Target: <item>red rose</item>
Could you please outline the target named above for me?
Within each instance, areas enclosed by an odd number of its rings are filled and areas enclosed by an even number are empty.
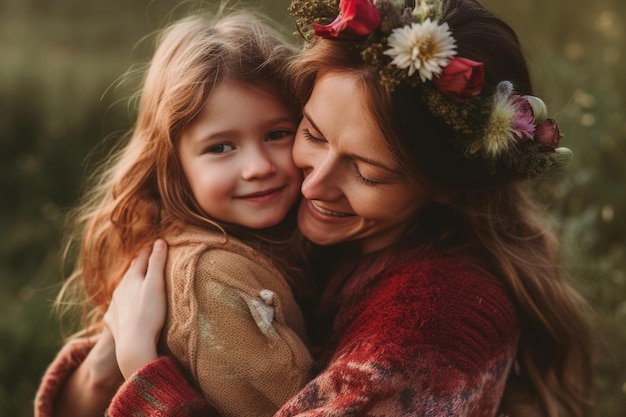
[[[535,133],[535,137],[537,141],[541,143],[545,146],[551,149],[556,149],[559,145],[561,135],[556,122],[554,119],[548,119],[536,128]]]
[[[327,25],[323,25],[316,23],[312,23],[314,30],[314,34],[326,39],[339,38],[351,38],[368,35],[378,28],[382,21],[381,15],[376,7],[371,0],[340,0],[340,13],[334,21]]]
[[[449,95],[457,101],[464,101],[472,96],[476,96],[480,93],[484,79],[484,68],[483,63],[477,62],[464,58],[452,58],[444,68],[438,77],[434,79],[435,86],[442,92]]]

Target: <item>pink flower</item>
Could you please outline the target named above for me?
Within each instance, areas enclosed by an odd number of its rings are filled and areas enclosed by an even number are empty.
[[[545,146],[551,149],[556,149],[559,145],[561,135],[556,122],[554,119],[548,119],[536,128],[535,136],[537,141],[541,143]]]
[[[449,95],[456,101],[464,101],[480,93],[484,79],[484,68],[483,63],[477,62],[464,58],[455,57],[451,59],[448,63],[442,70],[441,74],[433,80],[436,86],[441,92]]]
[[[327,25],[323,25],[316,23],[312,23],[314,30],[314,34],[326,39],[339,38],[351,38],[369,35],[380,26],[382,19],[378,10],[371,0],[340,0],[340,13],[334,21]]]
[[[512,122],[512,128],[515,135],[520,142],[528,141],[533,139],[536,127],[534,124],[534,113],[530,102],[524,97],[516,94],[513,99],[514,112]]]

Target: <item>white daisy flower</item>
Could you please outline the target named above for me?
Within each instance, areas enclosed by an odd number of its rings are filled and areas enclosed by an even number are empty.
[[[440,24],[427,19],[422,23],[415,23],[394,29],[388,38],[390,48],[383,53],[393,58],[391,63],[402,69],[408,68],[408,75],[412,76],[417,70],[422,81],[430,80],[435,76],[440,74],[442,70],[448,63],[449,59],[456,55],[456,46],[447,23]]]

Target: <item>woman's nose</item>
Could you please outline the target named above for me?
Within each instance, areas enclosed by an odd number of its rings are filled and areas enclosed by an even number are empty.
[[[339,180],[341,175],[340,170],[336,163],[331,158],[327,157],[322,159],[317,159],[310,162],[309,166],[304,168],[304,179],[301,188],[302,193],[304,197],[309,200],[328,201],[335,201],[341,198],[343,194],[341,190],[341,184]]]

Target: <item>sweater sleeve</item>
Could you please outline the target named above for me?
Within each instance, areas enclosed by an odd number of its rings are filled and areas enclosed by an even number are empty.
[[[279,411],[277,416],[401,416],[412,415],[470,417],[495,416],[516,349],[519,327],[514,307],[506,293],[493,279],[479,272],[466,268],[422,264],[402,267],[369,288],[365,296],[351,308],[338,314],[334,332],[338,337],[338,347],[327,368]]]
[[[135,373],[122,385],[113,399],[107,412],[107,416],[116,417],[134,416],[139,417],[193,417],[197,416],[208,417],[215,417],[219,416],[203,397],[186,378],[181,370],[171,357],[162,357],[145,366]]]
[[[34,417],[52,417],[54,408],[62,388],[72,374],[85,359],[90,350],[95,344],[97,337],[90,338],[81,338],[72,340],[64,345],[46,371],[38,388],[35,399],[34,412]]]

